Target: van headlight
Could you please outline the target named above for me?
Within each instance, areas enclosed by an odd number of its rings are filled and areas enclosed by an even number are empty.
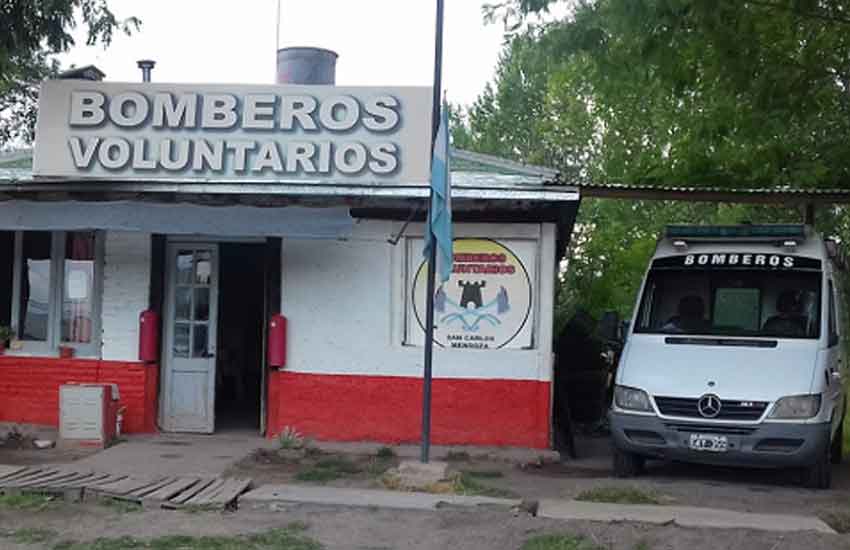
[[[645,412],[653,412],[653,410],[647,393],[640,389],[617,385],[614,391],[614,400],[617,407],[623,410]]]
[[[781,398],[776,402],[769,416],[770,419],[804,419],[811,418],[817,415],[820,409],[821,403],[821,394],[803,395],[789,396]]]

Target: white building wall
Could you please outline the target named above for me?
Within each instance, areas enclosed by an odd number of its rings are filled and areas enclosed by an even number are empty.
[[[102,312],[102,356],[103,360],[128,361],[138,361],[139,323],[139,314],[148,308],[151,257],[150,234],[139,232],[108,231],[106,235]]]
[[[305,373],[421,377],[423,368],[423,349],[421,345],[404,345],[406,281],[404,241],[393,247],[386,239],[398,232],[401,224],[392,221],[359,220],[350,239],[345,241],[284,239],[282,255],[282,311],[288,320],[287,370]],[[455,237],[536,239],[540,244],[536,270],[533,349],[460,350],[434,347],[434,376],[442,378],[506,379],[552,381],[552,327],[555,263],[555,229],[553,224],[455,224]],[[407,236],[422,235],[422,226],[407,228]]]

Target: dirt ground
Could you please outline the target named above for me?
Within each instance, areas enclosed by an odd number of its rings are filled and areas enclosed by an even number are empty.
[[[567,462],[527,466],[523,468],[516,464],[461,455],[449,461],[451,472],[483,472],[487,475],[479,479],[479,483],[503,492],[505,496],[515,496],[530,500],[549,499],[572,499],[586,491],[601,488],[635,488],[653,494],[661,503],[730,509],[745,512],[820,515],[836,514],[850,516],[850,461],[833,468],[833,489],[823,492],[800,487],[795,472],[784,470],[761,470],[714,467],[675,463],[649,462],[646,474],[632,479],[612,478],[607,461],[595,461],[592,468]],[[258,484],[279,483],[322,483],[330,486],[356,488],[381,488],[380,472],[397,463],[395,458],[382,469],[370,472],[370,466],[375,464],[375,456],[349,455],[344,457],[359,468],[359,473],[341,473],[337,479],[315,481],[298,479],[299,473],[312,471],[317,463],[329,455],[319,455],[296,461],[274,459],[274,451],[264,451],[237,462],[227,473],[233,477],[252,477]]]
[[[98,452],[98,449],[61,449],[57,448],[41,449],[35,448],[31,437],[11,438],[4,434],[5,439],[0,442],[0,464],[15,465],[32,465],[66,463],[71,462]]]
[[[43,548],[51,548],[62,539],[85,540],[126,535],[148,537],[170,534],[250,534],[302,520],[310,526],[306,534],[332,549],[448,548],[519,549],[533,534],[555,532],[579,534],[602,548],[635,550],[740,548],[760,550],[804,549],[850,549],[850,535],[820,535],[812,533],[781,534],[742,530],[690,529],[673,525],[657,526],[618,523],[560,522],[491,510],[446,510],[430,513],[292,505],[276,511],[241,509],[234,513],[222,514],[155,511],[123,513],[100,506],[59,504],[37,513],[0,508],[0,529],[36,527],[62,533]],[[477,478],[478,488],[533,500],[544,498],[573,498],[588,490],[603,488],[635,488],[655,496],[662,503],[702,506],[753,512],[844,516],[850,526],[850,462],[834,467],[834,489],[825,492],[799,488],[792,472],[731,469],[678,464],[649,463],[646,475],[626,480],[611,478],[606,459],[521,466],[500,460],[457,453],[449,457],[451,471],[485,473]],[[323,484],[351,488],[378,488],[383,472],[399,463],[397,457],[313,452],[297,459],[279,457],[274,451],[258,450],[230,467],[226,475],[254,478],[256,485],[275,483]],[[0,448],[0,464],[66,463],[89,451],[38,450],[7,445]],[[39,548],[14,544],[12,540],[0,537],[0,548]]]
[[[302,521],[308,525],[305,535],[320,542],[328,550],[382,550],[397,549],[424,550],[519,550],[529,538],[542,533],[566,533],[584,536],[587,541],[607,550],[721,550],[734,549],[757,550],[850,550],[850,537],[809,533],[779,534],[745,530],[689,529],[672,525],[658,526],[619,523],[561,522],[490,510],[446,510],[435,512],[415,512],[294,505],[273,511],[241,510],[231,513],[191,513],[176,511],[123,512],[97,505],[66,505],[62,504],[39,512],[25,512],[0,509],[0,528],[50,530],[49,540],[31,545],[16,544],[11,538],[0,539],[0,548],[12,550],[51,548],[64,541],[93,541],[100,537],[115,538],[125,536],[144,538],[174,534],[191,535],[230,535],[255,533]]]

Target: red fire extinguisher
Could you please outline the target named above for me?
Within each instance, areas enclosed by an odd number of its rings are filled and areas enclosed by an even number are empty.
[[[269,322],[267,354],[269,367],[278,368],[283,368],[286,364],[286,336],[287,320],[282,314],[276,314],[271,317]]]
[[[146,363],[152,363],[157,362],[159,355],[159,316],[154,310],[145,310],[140,314],[139,325],[139,360]]]

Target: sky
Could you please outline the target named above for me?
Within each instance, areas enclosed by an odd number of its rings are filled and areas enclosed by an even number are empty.
[[[113,81],[139,81],[142,77],[135,60],[149,57],[157,62],[151,79],[160,82],[273,84],[275,75],[275,53],[277,0],[110,0],[110,6],[119,18],[134,15],[143,21],[142,29],[130,37],[117,34],[110,48],[78,46],[58,57],[64,67],[94,64],[106,73],[106,79]],[[435,0],[280,0],[280,46],[318,46],[338,51],[337,85],[432,85],[433,79]],[[481,8],[485,0],[446,0],[444,51],[443,87],[450,102],[470,105],[492,78],[503,41],[502,24],[484,24]],[[78,45],[86,42],[82,28],[75,33]]]

